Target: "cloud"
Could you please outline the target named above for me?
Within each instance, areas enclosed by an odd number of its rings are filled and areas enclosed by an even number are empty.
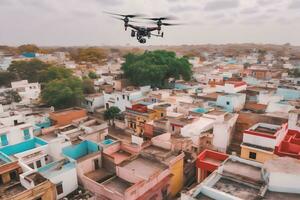
[[[199,10],[201,9],[197,6],[195,5],[178,5],[170,7],[169,11],[172,12],[178,13],[182,12],[186,12]]]
[[[250,15],[250,14],[254,14],[258,13],[260,9],[258,8],[260,7],[252,7],[250,8],[245,8],[240,11],[241,14]]]
[[[293,0],[288,6],[289,9],[300,9],[300,0]]]
[[[207,18],[214,19],[218,19],[223,18],[226,16],[222,13],[217,14],[211,15]]]
[[[238,8],[239,6],[239,1],[237,0],[214,0],[210,2],[209,2],[204,6],[204,10],[209,11],[214,11],[228,9]]]
[[[121,0],[95,0],[96,2],[102,5],[107,6],[115,6],[123,4],[123,1]]]

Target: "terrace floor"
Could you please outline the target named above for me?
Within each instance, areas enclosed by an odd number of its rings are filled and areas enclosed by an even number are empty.
[[[20,182],[18,181],[11,181],[7,184],[1,184],[0,187],[0,200],[4,200],[11,199],[11,197],[26,190],[26,188],[22,186]]]
[[[94,171],[87,173],[84,175],[91,179],[99,183],[101,183],[110,178],[115,175],[113,174],[115,173],[112,173],[103,168],[99,168],[101,169],[98,169]]]
[[[126,190],[127,189],[133,185],[133,184],[122,179],[118,177],[114,177],[114,178],[110,180],[107,182],[106,182],[102,184],[106,186],[105,187],[111,190],[116,191],[119,193],[124,194]]]
[[[213,187],[213,188],[229,194],[242,199],[249,200],[255,200],[257,199],[257,195],[259,192],[259,190],[255,188],[251,187],[240,182],[238,182],[222,177],[217,182]]]

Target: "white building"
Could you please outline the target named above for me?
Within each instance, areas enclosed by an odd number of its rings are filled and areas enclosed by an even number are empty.
[[[89,111],[87,112],[95,112],[96,109],[104,106],[104,95],[102,94],[94,94],[86,96],[83,102],[83,106]]]
[[[145,98],[147,93],[151,91],[151,90],[150,86],[143,86],[138,90],[134,90],[130,91],[126,90],[121,92],[105,93],[104,94],[104,100],[105,108],[107,109],[113,106],[114,106],[118,107],[121,111],[125,111],[126,107],[132,107],[132,105],[136,102],[141,100]]]
[[[241,82],[228,81],[223,84],[217,84],[216,86],[216,90],[217,92],[232,93],[236,93],[246,90],[247,86],[247,84],[246,83],[241,81]]]
[[[12,82],[11,85],[12,89],[18,92],[18,93],[22,99],[21,103],[26,104],[30,104],[33,100],[37,100],[39,97],[41,92],[41,88],[39,83],[28,83],[28,81],[27,80],[24,80],[20,81]]]

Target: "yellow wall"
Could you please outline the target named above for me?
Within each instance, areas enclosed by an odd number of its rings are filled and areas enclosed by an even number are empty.
[[[273,158],[276,156],[272,153],[274,152],[269,152],[263,151],[259,149],[251,148],[245,147],[247,146],[242,146],[241,151],[241,158],[247,159],[249,160],[253,160],[258,162],[263,163],[268,160]],[[256,153],[256,158],[255,160],[250,158],[249,157],[249,153],[252,152]]]
[[[171,167],[171,172],[173,175],[170,182],[170,192],[171,196],[175,196],[182,188],[183,184],[183,158],[175,162]]]

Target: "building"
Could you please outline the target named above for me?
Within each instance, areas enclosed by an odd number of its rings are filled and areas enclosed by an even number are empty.
[[[75,162],[71,162],[67,159],[63,159],[61,160],[55,161],[46,165],[45,166],[38,169],[38,171],[41,175],[49,180],[55,185],[56,189],[56,198],[59,199],[66,196],[76,190],[78,186],[76,169]]]
[[[287,131],[287,124],[283,124],[282,126],[264,123],[257,123],[248,129],[244,131],[243,137],[243,141],[241,145],[241,158],[252,160],[263,163],[275,157],[274,152],[275,148],[282,140],[285,136]]]
[[[10,145],[12,145],[23,142],[27,140],[29,140],[33,138],[33,127],[32,125],[28,123],[24,123],[18,124],[17,118],[14,118],[13,122],[16,123],[15,126],[11,125],[5,126],[1,126],[0,124],[0,147]],[[7,124],[11,124],[12,121],[7,121]]]
[[[5,153],[0,152],[0,200],[8,200],[6,199],[14,200],[35,199],[48,200],[56,200],[56,194],[55,185],[53,184],[47,179],[42,176],[38,173],[33,172],[23,167],[21,167],[18,161],[13,161],[9,156],[4,154]]]
[[[72,108],[57,111],[50,113],[50,115],[49,117],[53,125],[58,126],[64,126],[72,123],[72,121],[78,119],[82,118],[87,117],[87,111],[84,109],[76,107]]]
[[[96,111],[96,109],[103,107],[104,107],[104,95],[102,94],[93,94],[85,96],[85,98],[82,104],[84,105],[82,106],[86,108],[88,112],[92,112],[92,113]]]
[[[236,93],[246,90],[247,86],[247,84],[245,82],[241,81],[224,81],[226,82],[218,83],[216,85],[216,92],[231,93]]]
[[[21,103],[26,104],[30,104],[32,101],[37,100],[38,100],[41,92],[41,88],[39,83],[28,83],[28,81],[27,80],[23,80],[21,81],[11,82],[11,85],[12,89],[16,91],[20,96],[22,100]]]
[[[235,93],[233,94],[224,94],[218,95],[216,103],[216,105],[221,107],[225,109],[226,111],[231,112],[237,112],[243,109],[245,104],[246,99],[246,95],[241,93]]]
[[[122,112],[126,110],[126,107],[132,107],[132,105],[137,103],[137,102],[142,100],[147,96],[145,95],[151,91],[151,90],[150,86],[145,86],[144,87],[140,87],[140,88],[135,90],[133,89],[129,89],[119,92],[117,91],[108,93],[104,92],[104,100],[105,108],[107,109],[110,107],[114,106],[119,108]]]
[[[152,108],[154,109],[148,109],[146,105],[140,104],[136,104],[131,107],[132,108],[127,107],[125,113],[125,121],[126,127],[133,131],[135,135],[143,135],[145,131],[145,124],[150,121],[157,119],[162,118],[166,116],[166,108],[163,106],[156,106]]]
[[[203,181],[198,185],[186,192],[181,192],[181,200],[223,199],[230,200],[245,199],[249,200],[262,199],[270,200],[277,199],[288,199],[295,200],[300,198],[298,178],[299,174],[299,161],[289,158],[279,158],[267,161],[264,165],[257,162],[247,160],[234,156],[230,156],[213,172]],[[284,166],[292,166],[288,169]]]
[[[206,178],[220,166],[224,160],[226,160],[229,156],[226,154],[219,152],[206,149],[198,155],[196,163],[197,173],[197,182],[199,183],[201,182]]]

